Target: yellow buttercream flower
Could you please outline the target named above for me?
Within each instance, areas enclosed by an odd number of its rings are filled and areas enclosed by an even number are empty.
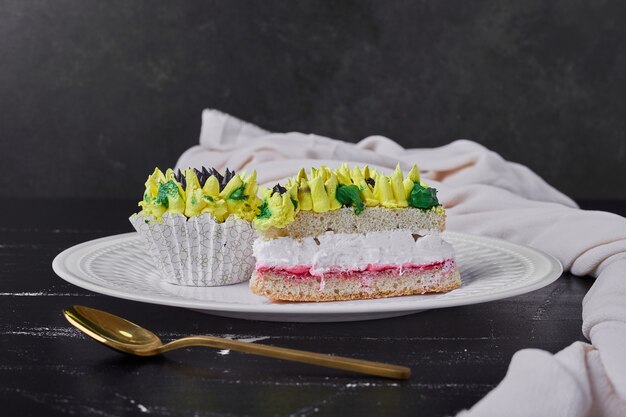
[[[207,199],[208,201],[217,200],[219,197],[219,193],[220,185],[218,179],[214,176],[210,176],[206,181],[203,187],[203,193],[205,197],[211,197]]]
[[[376,180],[374,190],[374,194],[375,198],[379,201],[382,206],[388,208],[397,208],[398,204],[395,199],[393,191],[390,182],[389,178],[383,174],[378,174]]]
[[[352,170],[344,163],[334,170],[326,166],[312,167],[308,175],[304,169],[300,169],[297,175],[288,180],[285,187],[276,187],[272,190],[267,189],[262,192],[264,198],[255,222],[262,230],[272,227],[283,227],[291,222],[291,218],[300,211],[310,211],[322,213],[345,207],[354,207],[356,216],[363,210],[364,205],[369,207],[380,206],[388,208],[404,208],[409,206],[421,209],[443,210],[438,204],[435,196],[416,189],[417,184],[424,184],[420,181],[417,166],[413,166],[405,178],[399,163],[390,177],[366,165],[362,168],[355,166]]]
[[[230,198],[232,193],[233,193],[241,187],[243,186],[243,181],[240,177],[239,175],[234,175],[226,185],[223,190],[219,193],[219,197],[223,199]]]
[[[352,172],[352,180],[354,184],[358,187],[361,192],[362,198],[366,206],[373,207],[379,205],[379,200],[372,191],[363,174],[359,168],[355,166]],[[369,167],[368,170],[369,173]]]
[[[313,205],[313,211],[319,213],[328,211],[330,207],[330,202],[326,190],[324,186],[324,181],[321,175],[312,176],[312,177],[309,183]]]
[[[419,171],[417,165],[414,164],[412,168],[409,172],[407,176],[407,178],[414,182],[416,181],[420,181],[420,176]]]
[[[390,182],[393,194],[397,207],[407,207],[408,205],[407,199],[405,195],[405,191],[403,183],[403,174],[399,163],[390,178]]]
[[[144,193],[143,200],[137,204],[142,207],[142,211],[146,214],[154,216],[156,218],[160,218],[167,208],[161,204],[157,204],[159,185],[165,182],[165,175],[156,167],[154,171],[148,178],[145,183],[146,189]]]
[[[185,195],[186,202],[185,209],[185,216],[192,217],[200,214],[206,205],[206,201],[203,198],[203,192],[196,174],[193,169],[189,168],[185,172],[185,180],[186,184]]]
[[[336,192],[338,184],[337,178],[332,172],[331,174],[324,184],[329,203],[329,210],[335,210],[340,209],[342,205],[336,198]]]
[[[343,163],[335,172],[336,175],[339,183],[345,185],[351,185],[352,181],[349,168],[347,163]]]
[[[208,212],[221,222],[232,216],[251,221],[257,214],[260,201],[257,195],[256,172],[254,172],[244,180],[243,174],[234,175],[220,192],[219,173],[213,169],[208,171],[204,168],[200,171],[189,168],[184,171],[184,178],[180,171],[176,175],[173,170],[169,169],[164,174],[157,168],[148,178],[143,200],[139,204],[142,208],[142,213],[146,215],[152,215],[158,220],[167,212],[184,214],[188,218]],[[204,180],[204,186],[200,182]]]
[[[300,181],[298,189],[298,193],[299,209],[305,211],[311,211],[313,208],[313,202],[311,194],[311,190],[307,179],[303,177]]]
[[[277,192],[272,193],[272,190],[265,189],[261,191],[265,197],[260,207],[260,211],[255,220],[255,225],[258,230],[266,230],[271,227],[283,228],[295,220],[295,208],[289,192],[281,194]]]

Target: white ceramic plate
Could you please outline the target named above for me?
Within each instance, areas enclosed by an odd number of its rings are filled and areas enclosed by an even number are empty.
[[[496,239],[446,232],[443,237],[454,246],[463,283],[461,287],[448,293],[398,297],[380,299],[317,303],[272,303],[266,298],[254,295],[249,291],[247,282],[230,286],[204,288],[184,287],[163,283],[154,268],[139,236],[135,233],[112,236],[83,243],[65,250],[55,258],[52,265],[55,272],[65,280],[80,287],[103,294],[133,300],[158,304],[183,307],[221,316],[257,320],[311,322],[356,321],[406,315],[429,309],[473,304],[496,300],[523,294],[543,287],[555,281],[562,274],[562,267],[558,260],[538,250]]]

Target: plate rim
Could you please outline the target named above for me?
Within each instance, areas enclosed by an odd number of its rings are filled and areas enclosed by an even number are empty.
[[[450,231],[446,231],[442,234],[463,239],[477,241],[508,250],[529,258],[528,254],[547,262],[548,271],[541,277],[528,284],[516,288],[459,298],[426,300],[422,299],[419,305],[411,305],[411,299],[421,295],[395,297],[403,302],[364,305],[359,303],[372,300],[354,300],[358,303],[333,302],[315,303],[298,303],[280,304],[274,303],[248,304],[225,303],[217,301],[209,301],[186,298],[139,294],[107,287],[93,283],[77,275],[67,265],[68,259],[89,248],[101,246],[112,241],[124,241],[139,237],[138,232],[131,232],[98,238],[74,245],[62,251],[52,261],[52,270],[62,279],[81,288],[104,295],[140,302],[201,310],[205,312],[229,312],[247,314],[280,315],[286,314],[307,315],[358,314],[414,312],[432,309],[470,305],[499,300],[517,296],[531,292],[549,285],[558,279],[563,274],[563,267],[560,261],[553,256],[530,246],[519,244],[496,238]],[[537,273],[536,268],[533,274]]]

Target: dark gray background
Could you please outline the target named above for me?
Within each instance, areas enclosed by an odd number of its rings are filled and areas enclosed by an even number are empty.
[[[181,1],[57,1],[5,0],[0,3],[0,196],[40,196],[141,197],[145,178],[155,165],[172,166],[181,152],[198,142],[201,109],[212,106],[275,131],[304,131],[352,141],[374,134],[386,135],[406,146],[438,146],[458,138],[474,139],[510,159],[528,165],[554,185],[576,198],[626,198],[625,175],[626,87],[626,1],[325,1]]]

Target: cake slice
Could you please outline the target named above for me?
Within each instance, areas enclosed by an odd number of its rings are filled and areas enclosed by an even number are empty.
[[[302,169],[296,177],[289,179],[286,185],[263,190],[263,200],[254,224],[260,236],[253,245],[257,264],[249,286],[254,293],[266,296],[273,300],[294,301],[332,301],[375,298],[449,291],[462,285],[454,259],[454,249],[439,235],[445,229],[445,211],[437,200],[436,191],[421,181],[416,165],[405,177],[399,166],[390,177],[367,167],[350,169],[346,164],[335,170],[325,167],[313,168],[308,176]]]

